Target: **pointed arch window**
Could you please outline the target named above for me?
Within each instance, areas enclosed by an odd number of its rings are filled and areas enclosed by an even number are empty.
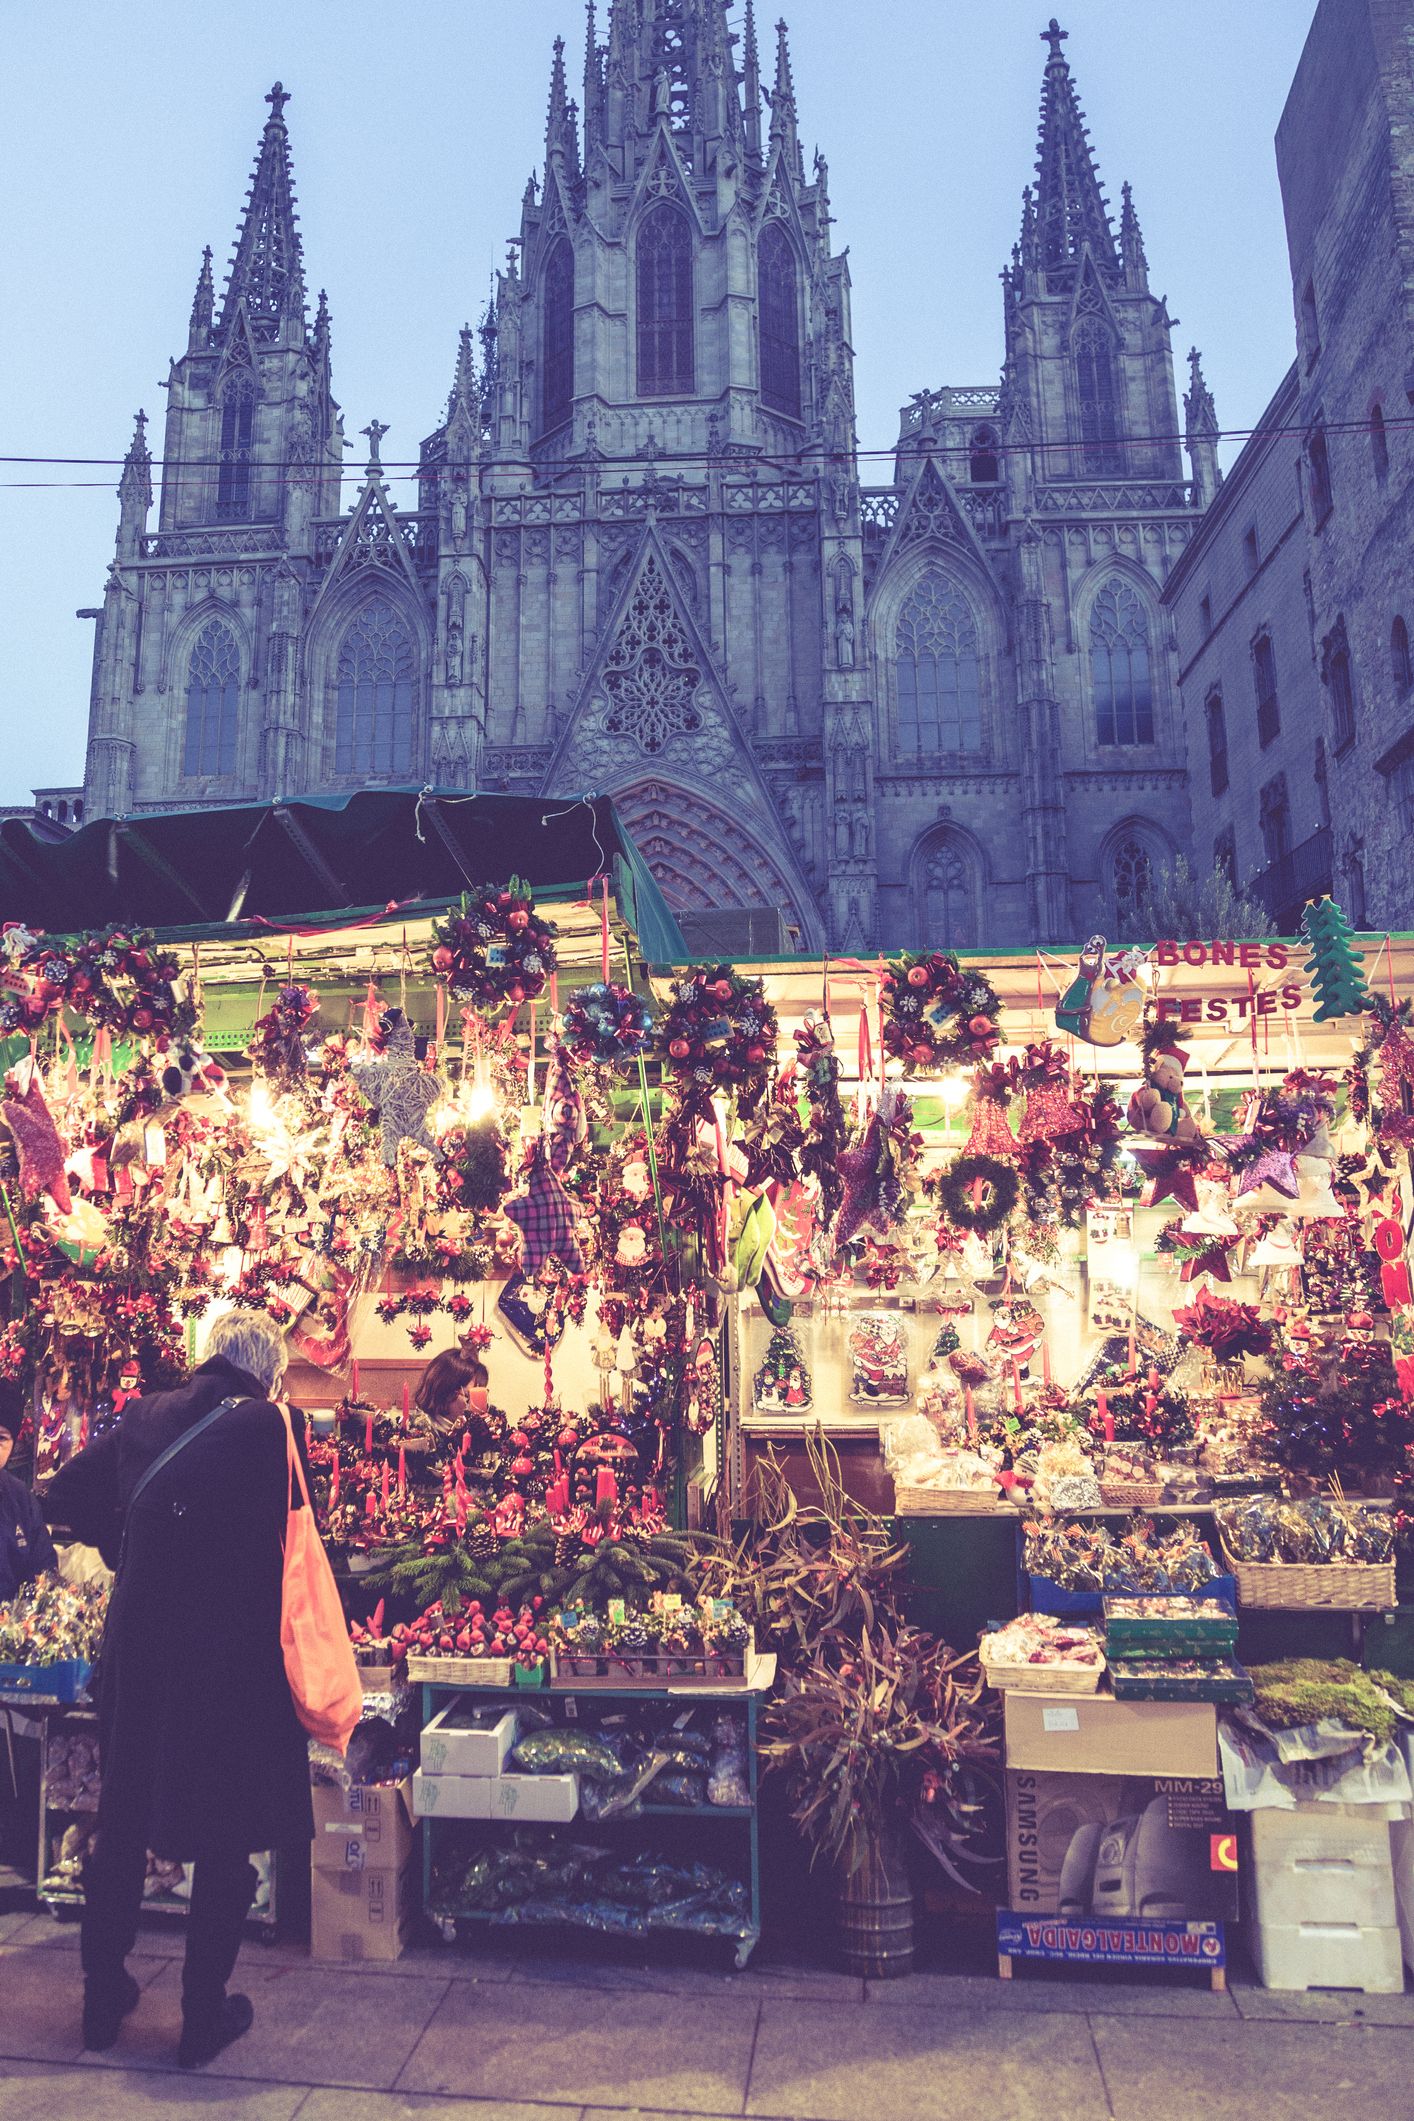
[[[1095,703],[1097,742],[1102,746],[1154,743],[1153,693],[1148,615],[1137,592],[1125,580],[1111,579],[1097,594],[1091,613],[1089,631],[1091,671]]]
[[[341,775],[394,776],[412,771],[414,752],[414,702],[417,662],[412,636],[404,621],[384,598],[362,606],[351,623],[340,650],[336,674],[335,721],[335,771]]]
[[[950,834],[930,848],[923,865],[921,897],[922,931],[920,948],[957,950],[977,946],[979,935],[975,866],[961,844]]]
[[[996,429],[988,425],[976,428],[971,437],[969,453],[969,475],[972,483],[995,484],[1000,480],[1000,445]]]
[[[639,396],[668,396],[694,391],[693,275],[692,238],[688,219],[678,208],[665,202],[650,209],[640,225],[636,253],[637,329],[637,375]]]
[[[226,379],[220,390],[220,429],[218,451],[216,513],[219,520],[249,521],[251,512],[251,465],[255,394],[254,379],[247,370],[237,370]]]
[[[236,771],[240,661],[236,635],[226,623],[214,618],[202,627],[192,647],[187,675],[183,770],[187,777],[231,775]]]
[[[760,372],[762,401],[767,407],[795,418],[801,415],[801,389],[797,270],[790,240],[777,220],[766,224],[758,245],[758,315]]]
[[[1109,877],[1110,893],[1117,918],[1122,928],[1133,928],[1140,920],[1142,906],[1149,893],[1152,881],[1152,863],[1149,849],[1136,833],[1127,833],[1114,844],[1109,857]]]
[[[1115,476],[1123,473],[1123,456],[1119,441],[1119,398],[1114,341],[1103,321],[1092,316],[1082,319],[1073,336],[1072,348],[1079,413],[1082,467],[1088,475]]]
[[[569,419],[574,395],[574,254],[568,239],[562,238],[553,245],[545,266],[542,281],[542,432],[549,433]]]
[[[940,573],[929,571],[916,585],[900,610],[895,639],[899,750],[921,756],[942,752],[975,752],[981,749],[980,674],[978,631],[972,610],[955,585]]]

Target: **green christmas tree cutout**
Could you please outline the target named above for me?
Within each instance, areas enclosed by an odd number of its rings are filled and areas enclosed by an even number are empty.
[[[773,1328],[764,1361],[755,1373],[753,1395],[755,1411],[803,1413],[810,1408],[813,1398],[811,1378],[798,1337],[789,1326]]]
[[[1312,1019],[1317,1023],[1359,1014],[1371,1006],[1360,954],[1354,947],[1351,930],[1339,905],[1329,895],[1307,903],[1302,918],[1302,932],[1312,951],[1304,969],[1311,975],[1317,1002]]]

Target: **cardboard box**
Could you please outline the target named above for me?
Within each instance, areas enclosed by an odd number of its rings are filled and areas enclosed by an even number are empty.
[[[1351,1924],[1364,1929],[1387,1929],[1397,1922],[1391,1843],[1392,1828],[1382,1815],[1382,1806],[1302,1805],[1293,1810],[1261,1809],[1251,1814],[1255,1917],[1260,1925]]]
[[[1004,1700],[1007,1768],[1049,1772],[1210,1779],[1218,1774],[1216,1707],[1211,1703],[1117,1701],[1105,1693],[1089,1696],[1033,1694],[1007,1690]]]
[[[1175,1923],[1231,1920],[1238,1912],[1238,1839],[1235,1820],[1226,1809],[1221,1779],[1044,1774],[1011,1768],[1006,1775],[1009,1906],[1012,1912],[1100,1918],[1107,1923],[1161,1920]]]
[[[491,1801],[492,1777],[429,1772],[420,1767],[413,1776],[413,1804],[418,1818],[443,1817],[470,1819],[487,1819],[492,1816]]]
[[[412,1853],[415,1833],[411,1777],[395,1784],[349,1786],[316,1783],[311,1790],[315,1828],[312,1862],[315,1871],[402,1871]]]
[[[1254,1963],[1263,1985],[1269,1989],[1298,1990],[1319,1987],[1354,1989],[1376,1994],[1401,1993],[1405,1983],[1399,1930],[1394,1927],[1363,1927],[1357,1923],[1309,1923],[1296,1925],[1252,1924],[1249,1937]]]
[[[427,1773],[466,1776],[493,1776],[501,1773],[519,1732],[519,1720],[515,1712],[461,1702],[453,1702],[426,1724],[421,1735],[421,1766]]]
[[[420,1910],[420,1866],[413,1860],[400,1869],[311,1870],[311,1958],[344,1962],[397,1960],[407,1942]]]
[[[498,1776],[490,1783],[491,1817],[564,1822],[575,1819],[578,1809],[578,1776],[572,1773],[546,1774],[513,1774]]]

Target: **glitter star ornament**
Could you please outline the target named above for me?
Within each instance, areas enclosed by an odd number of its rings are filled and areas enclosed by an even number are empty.
[[[397,1165],[399,1145],[405,1140],[431,1152],[437,1147],[430,1126],[431,1114],[442,1094],[441,1084],[417,1061],[415,1037],[401,1010],[393,1009],[383,1019],[378,1050],[366,1058],[353,1061],[349,1068],[359,1089],[378,1115],[383,1163],[390,1169]]]
[[[47,1193],[63,1216],[69,1214],[73,1204],[65,1172],[65,1151],[54,1120],[46,1102],[38,1073],[28,1061],[6,1076],[3,1116],[11,1131],[18,1161],[22,1194],[29,1202]]]

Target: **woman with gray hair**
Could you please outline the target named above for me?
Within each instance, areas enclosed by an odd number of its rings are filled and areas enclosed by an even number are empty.
[[[239,1310],[219,1319],[209,1335],[206,1358],[182,1388],[147,1395],[125,1410],[117,1431],[74,1459],[50,1486],[46,1513],[101,1549],[117,1570],[100,1661],[99,1704],[101,1791],[94,1842],[85,1867],[82,1936],[85,2047],[110,2048],[141,1993],[124,1966],[136,1938],[148,1853],[194,1864],[183,1979],[179,2062],[190,2068],[210,2060],[253,2022],[248,1998],[226,1993],[256,1881],[250,1854],[307,1844],[313,1833],[306,1742],[286,1680],[280,1637],[288,1462],[283,1420],[276,1404],[287,1361],[283,1336],[266,1317]]]

